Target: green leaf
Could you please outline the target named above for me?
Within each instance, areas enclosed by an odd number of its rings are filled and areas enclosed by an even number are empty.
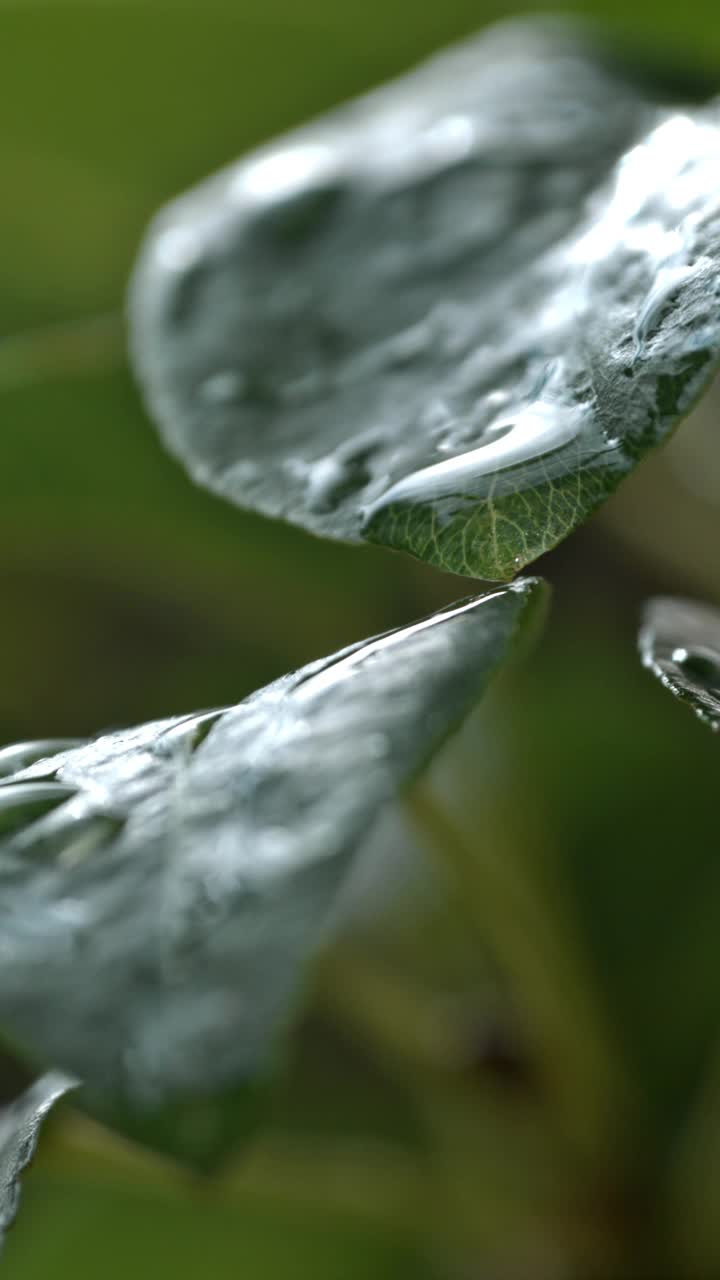
[[[573,531],[613,490],[649,448],[664,439],[705,387],[720,353],[720,211],[716,194],[720,158],[720,110],[667,111],[642,101],[571,28],[556,24],[510,24],[443,55],[399,81],[264,148],[190,192],[158,215],[134,275],[130,306],[134,360],[148,403],[166,442],[199,481],[240,505],[287,518],[326,536],[377,542],[404,550],[453,572],[506,580]]]
[[[76,1087],[77,1082],[56,1070],[47,1074],[33,1083],[21,1096],[0,1110],[0,1247],[7,1230],[15,1220],[20,1197],[20,1177],[35,1154],[41,1126],[52,1107],[65,1093]]]
[[[298,1002],[309,961],[318,952],[342,909],[341,900],[380,814],[424,765],[473,705],[518,635],[535,615],[545,591],[537,580],[528,579],[347,650],[280,679],[231,709],[149,723],[39,761],[0,782],[0,893],[4,910],[0,980],[0,1027],[33,1058],[73,1071],[83,1080],[87,1108],[151,1144],[206,1165],[226,1152],[256,1112],[254,1091],[274,1066],[279,1042]],[[221,1112],[213,1108],[217,1094],[224,1094]]]
[[[720,729],[720,610],[707,605],[687,600],[661,597],[650,601],[646,607],[639,642],[642,662],[673,694],[688,704],[697,715],[714,730]]]

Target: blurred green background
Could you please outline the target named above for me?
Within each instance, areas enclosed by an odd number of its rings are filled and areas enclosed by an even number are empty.
[[[720,867],[716,864],[719,744],[642,673],[634,651],[640,602],[658,590],[719,599],[717,397],[708,399],[672,447],[648,462],[595,521],[539,566],[555,585],[555,609],[538,651],[507,674],[429,783],[464,833],[454,872],[419,903],[364,922],[323,967],[269,1128],[218,1188],[200,1186],[66,1113],[54,1127],[25,1189],[24,1210],[2,1258],[9,1275],[24,1280],[61,1276],[261,1277],[265,1280],[547,1280],[720,1275],[720,1245],[711,1184],[720,1162],[715,1101],[720,1095]],[[0,0],[0,110],[3,126],[0,214],[0,741],[83,733],[236,700],[285,670],[467,594],[471,586],[387,552],[325,544],[293,528],[246,515],[195,489],[160,447],[122,360],[122,294],[142,230],[158,204],[248,147],[406,68],[424,54],[516,8],[474,0],[344,0],[165,0]],[[609,0],[582,7],[638,56],[720,89],[720,22],[714,0],[644,6]],[[423,844],[454,845],[418,801],[414,818]]]

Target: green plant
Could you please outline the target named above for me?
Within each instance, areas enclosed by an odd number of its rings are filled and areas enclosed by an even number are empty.
[[[6,1111],[0,1131],[0,1229],[13,1217],[18,1185],[46,1111],[69,1089],[74,1106],[121,1134],[200,1171],[213,1172],[264,1120],[301,996],[332,939],[334,972],[317,978],[338,1018],[366,1037],[392,1076],[411,1076],[438,1142],[441,1183],[414,1149],[391,1220],[443,1256],[548,1275],[712,1275],[720,1253],[711,1200],[683,1216],[666,1138],[589,975],[550,867],[533,874],[505,859],[503,822],[490,829],[478,857],[451,807],[418,777],[537,618],[546,592],[541,581],[514,576],[577,528],[650,450],[663,441],[709,385],[720,357],[720,119],[717,106],[660,107],[609,52],[571,28],[551,23],[501,27],[358,104],[293,135],[214,178],[158,216],[131,285],[130,322],[135,368],[165,439],[201,484],[264,515],[281,516],[325,537],[382,544],[454,573],[508,584],[286,676],[230,708],[156,721],[89,742],[25,743],[0,751],[0,871],[4,917],[0,1028],[16,1057],[48,1071]],[[425,1010],[417,988],[343,947],[360,876],[403,842],[375,821],[403,792],[416,825],[458,887],[472,931],[517,989],[533,984],[522,1048],[507,1025],[472,1050],[442,1010]],[[702,616],[664,606],[652,614],[642,637],[645,659],[711,720],[718,713],[718,643]],[[704,1140],[688,1144],[692,1186],[708,1183],[718,1149]],[[483,1183],[475,1149],[489,1140],[495,1156]],[[478,1095],[471,1076],[478,1056],[492,1079]],[[92,1165],[92,1138],[79,1141]]]

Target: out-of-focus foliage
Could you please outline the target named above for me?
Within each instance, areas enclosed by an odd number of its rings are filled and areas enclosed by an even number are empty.
[[[2,324],[11,329],[115,306],[124,286],[140,233],[149,216],[165,199],[251,146],[405,69],[426,53],[497,18],[543,7],[451,0],[441,6],[415,6],[407,0],[338,6],[330,0],[287,0],[207,1],[200,14],[192,0],[3,0],[0,99],[4,121],[4,196],[0,222],[3,243],[14,246],[3,258]],[[631,10],[619,0],[595,0],[582,6],[583,16],[615,19],[617,32],[650,59],[679,64],[682,80],[693,67],[711,79],[720,59],[720,33],[712,0],[694,0],[681,8],[668,2]],[[572,3],[551,7],[573,11]]]
[[[6,1243],[5,1267],[18,1280],[128,1274],[256,1273],[270,1280],[446,1276],[508,1271],[556,1280],[571,1254],[582,1274],[661,1275],[681,1249],[687,1274],[717,1275],[720,1251],[713,1196],[718,1146],[712,1142],[720,1019],[720,897],[716,853],[717,741],[638,670],[633,643],[641,600],[660,591],[720,598],[716,540],[716,415],[709,400],[666,453],[641,468],[595,522],[542,565],[555,584],[556,608],[543,647],[526,667],[508,673],[481,717],[464,732],[451,763],[417,799],[416,817],[425,844],[439,810],[456,828],[434,831],[442,869],[450,852],[460,890],[434,893],[431,904],[368,921],[330,962],[268,1134],[245,1165],[216,1187],[197,1185],[114,1144],[65,1111],[24,1187],[24,1216]],[[326,0],[193,4],[7,0],[0,4],[0,96],[5,124],[0,232],[0,432],[1,740],[79,734],[232,701],[294,666],[458,598],[459,582],[390,554],[322,543],[297,530],[242,514],[194,489],[159,446],[119,357],[118,325],[96,316],[118,311],[141,230],[159,204],[249,147],[404,69],[435,48],[515,9],[451,0],[441,6],[379,2],[339,5]],[[649,57],[678,63],[677,96],[720,89],[720,25],[711,2],[630,6],[611,0],[582,6]],[[9,1060],[0,1077],[6,1098],[21,1092]],[[42,342],[16,338],[42,327]]]
[[[197,481],[240,506],[285,518],[322,535],[390,545],[457,574],[505,581],[574,531],[673,428],[707,388],[720,357],[720,226],[716,185],[720,164],[720,111],[660,108],[608,67],[608,54],[581,26],[549,20],[504,23],[429,60],[413,72],[251,153],[169,204],[155,219],[134,272],[129,311],[133,359],[149,408],[165,441]]]
[[[541,613],[545,587],[536,579],[523,579],[416,623],[357,644],[281,678],[232,708],[156,721],[53,752],[0,781],[0,898],[4,911],[3,966],[0,976],[0,1025],[31,1057],[74,1072],[91,1112],[140,1141],[203,1168],[214,1168],[257,1124],[259,1090],[276,1071],[280,1043],[300,1003],[310,963],[340,926],[345,901],[373,853],[378,823],[483,695],[490,678]]]

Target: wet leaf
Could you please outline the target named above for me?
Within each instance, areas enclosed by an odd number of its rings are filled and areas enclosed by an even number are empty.
[[[234,708],[157,722],[107,736],[28,767],[0,782],[0,803],[7,836],[0,836],[0,1028],[35,1059],[73,1071],[85,1082],[82,1098],[92,1112],[156,1146],[206,1165],[227,1150],[257,1112],[254,1087],[271,1073],[283,1033],[297,1004],[309,962],[332,928],[377,820],[479,698],[492,672],[536,613],[544,593],[540,582],[530,579],[453,607],[422,622],[353,647],[274,682]]]
[[[512,23],[445,54],[403,79],[256,152],[173,203],[154,222],[136,270],[130,304],[134,364],[164,439],[197,480],[240,505],[287,518],[326,536],[380,542],[459,573],[503,581],[565,537],[609,495],[649,448],[664,439],[704,388],[720,353],[720,109],[666,110],[643,102],[573,30],[562,24]]]
[[[40,1078],[17,1099],[0,1109],[0,1248],[6,1231],[16,1218],[20,1196],[20,1177],[34,1156],[41,1127],[50,1109],[65,1093],[76,1087],[77,1082],[56,1070]]]
[[[657,676],[666,688],[690,706],[695,713],[713,729],[720,729],[720,610],[708,605],[687,600],[661,597],[650,601],[646,608],[639,641],[642,663]]]
[[[63,750],[82,745],[81,740],[77,739],[69,739],[62,741],[50,739],[19,743],[0,749],[0,778],[11,775],[50,756],[54,756]],[[48,771],[52,777],[52,766]]]

